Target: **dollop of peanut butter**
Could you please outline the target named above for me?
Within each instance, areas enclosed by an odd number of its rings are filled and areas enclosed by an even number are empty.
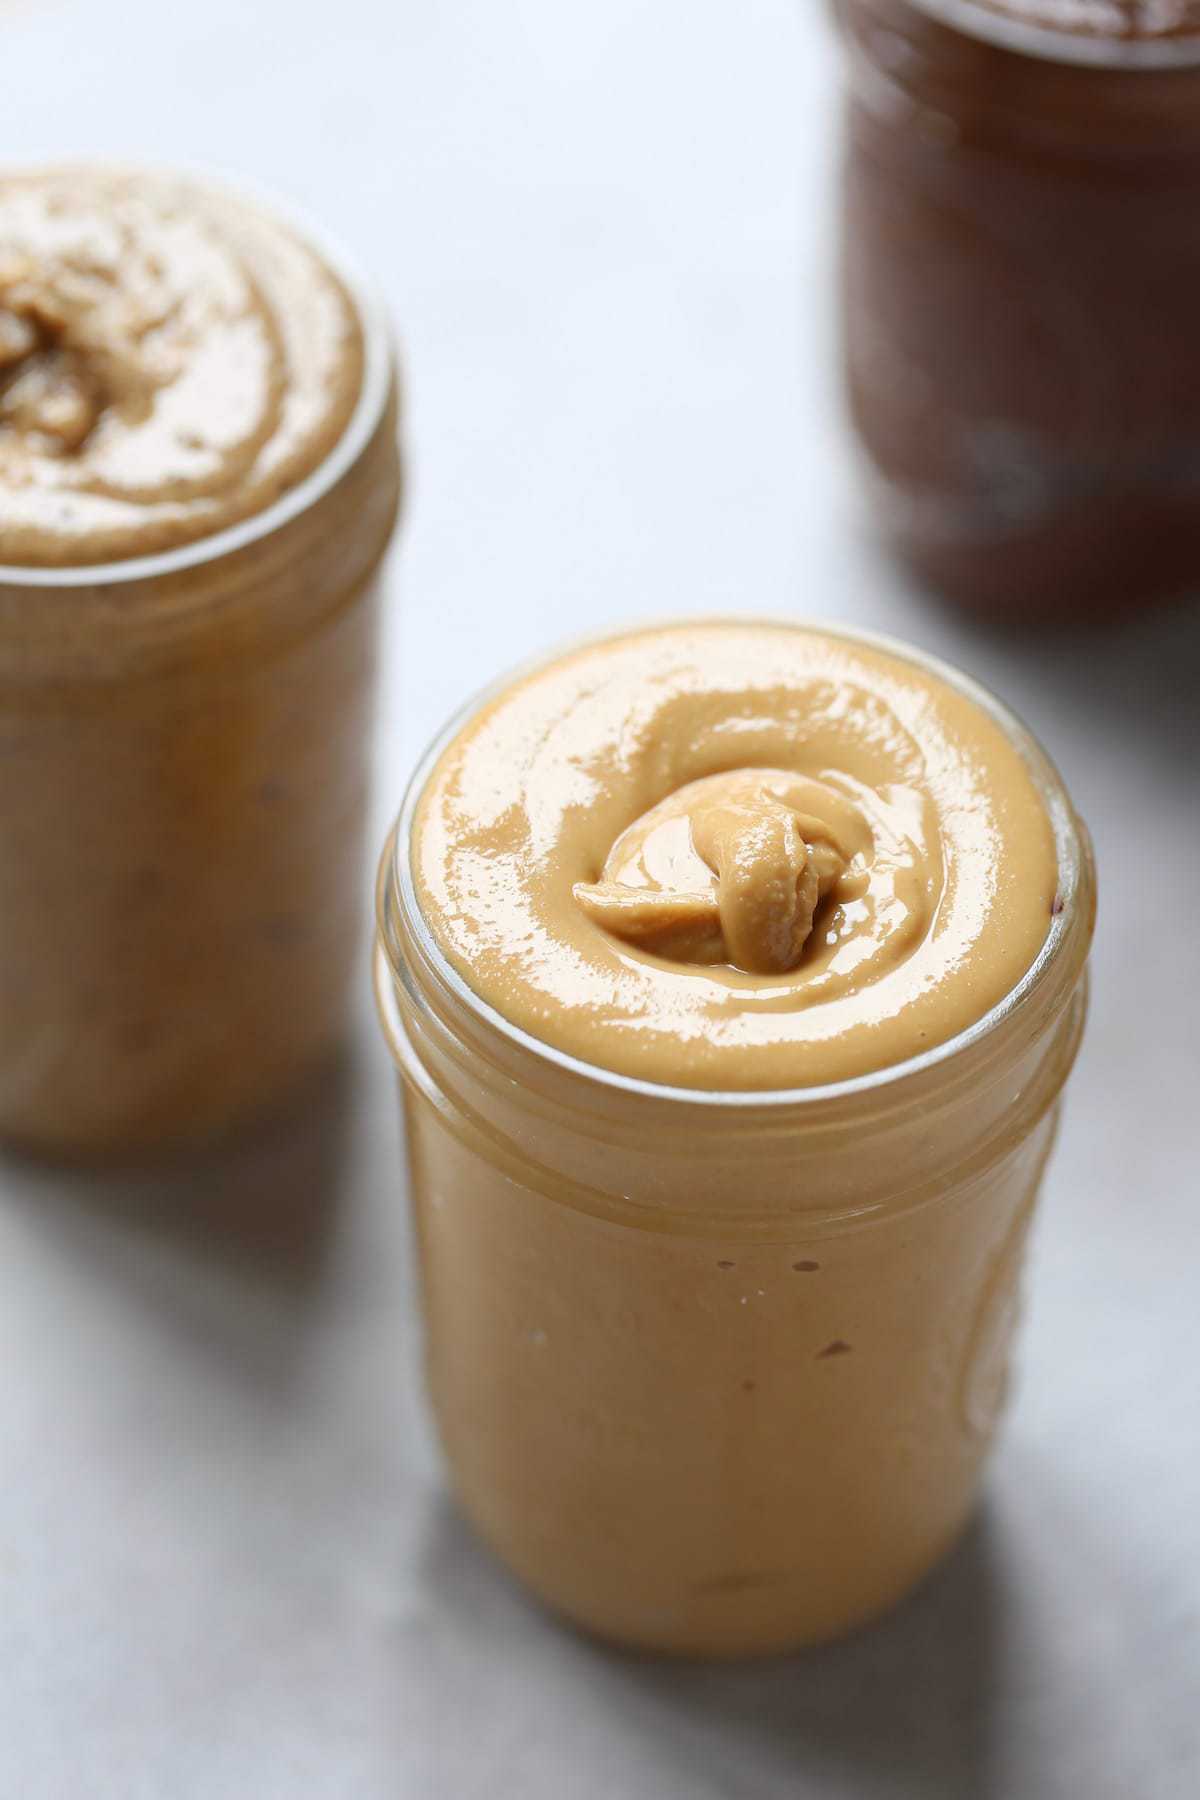
[[[1032,964],[1048,933],[1058,878],[1054,830],[1020,746],[985,706],[918,660],[835,632],[733,621],[667,626],[585,647],[519,680],[471,717],[440,757],[416,806],[411,847],[418,901],[438,946],[483,1001],[531,1035],[590,1064],[668,1085],[735,1090],[822,1085],[893,1065],[951,1038],[1000,1002]]]
[[[80,167],[0,175],[0,562],[27,567],[101,563],[168,549],[210,535],[263,510],[314,470],[334,446],[348,423],[363,381],[361,331],[353,302],[325,261],[286,228],[251,205],[193,181],[157,173]]]
[[[751,973],[786,973],[800,964],[822,902],[860,897],[866,884],[864,853],[870,835],[863,819],[832,787],[782,771],[749,769],[705,777],[661,801],[621,834],[610,851],[600,883],[577,883],[574,896],[592,919],[616,936],[671,960],[701,964],[724,963]]]

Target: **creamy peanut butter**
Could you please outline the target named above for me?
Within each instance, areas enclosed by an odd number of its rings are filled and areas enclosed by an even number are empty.
[[[413,853],[419,903],[438,943],[480,998],[526,1032],[588,1063],[669,1085],[725,1089],[791,1088],[834,1082],[902,1062],[959,1034],[1006,995],[1035,960],[1049,930],[1058,872],[1052,828],[1026,762],[999,723],[949,681],[898,654],[811,629],[717,621],[651,630],[583,648],[515,683],[470,720],[439,760],[416,814]]]
[[[167,549],[207,536],[261,511],[318,467],[343,433],[359,395],[363,368],[362,339],[355,308],[337,276],[303,241],[251,204],[179,176],[83,166],[0,176],[0,563],[43,566],[113,561]]]
[[[895,1602],[945,1553],[967,1520],[1004,1399],[1025,1242],[1084,1018],[1095,887],[1087,838],[1051,765],[1014,718],[949,670],[881,642],[779,624],[696,623],[656,628],[580,649],[518,680],[459,723],[419,768],[382,863],[376,977],[381,1019],[404,1086],[408,1179],[419,1247],[429,1390],[458,1501],[483,1538],[534,1592],[567,1617],[618,1642],[691,1656],[765,1654],[846,1632]]]
[[[274,1102],[333,1050],[343,1030],[362,913],[361,858],[381,560],[396,517],[400,481],[396,391],[386,327],[319,252],[257,207],[179,176],[76,167],[0,177],[0,1136],[39,1150],[78,1156],[138,1153],[211,1137]]]

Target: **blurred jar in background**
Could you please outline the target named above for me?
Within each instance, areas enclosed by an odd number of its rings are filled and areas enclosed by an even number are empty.
[[[973,605],[1049,615],[1117,612],[1200,585],[1200,203],[1200,4],[1187,0],[1156,6],[1109,0],[833,0],[846,45],[849,88],[843,198],[843,322],[850,411],[871,471],[877,522],[902,557],[939,591]]]
[[[258,207],[180,177],[77,167],[0,176],[0,1135],[41,1151],[78,1155],[137,1152],[214,1135],[277,1099],[339,1041],[359,932],[362,848],[381,560],[394,526],[399,489],[395,383],[387,330],[376,309],[331,261]]]

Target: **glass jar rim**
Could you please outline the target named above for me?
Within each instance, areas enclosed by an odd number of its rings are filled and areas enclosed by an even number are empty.
[[[375,433],[387,403],[395,357],[388,313],[376,285],[334,236],[313,225],[299,209],[241,178],[199,165],[144,162],[136,164],[83,159],[91,167],[106,171],[181,178],[249,202],[292,231],[300,242],[316,252],[345,287],[363,332],[363,371],[358,397],[341,435],[317,467],[266,508],[220,531],[168,550],[120,560],[55,566],[0,563],[0,586],[24,589],[88,589],[160,579],[240,551],[277,531],[320,501],[353,466]],[[47,166],[44,160],[5,158],[0,173],[30,171]]]
[[[1031,730],[989,689],[942,659],[885,634],[831,622],[756,615],[711,614],[659,619],[615,633],[588,634],[520,664],[465,701],[427,747],[410,776],[381,867],[377,912],[378,938],[391,976],[404,981],[403,961],[392,941],[388,911],[389,891],[398,899],[408,926],[429,967],[453,998],[513,1047],[564,1074],[607,1091],[666,1106],[717,1108],[733,1113],[831,1106],[864,1095],[882,1095],[976,1047],[1027,1005],[1073,935],[1086,865],[1082,828],[1056,766]],[[976,1022],[933,1048],[880,1069],[832,1083],[780,1089],[709,1089],[646,1081],[570,1055],[517,1026],[471,988],[438,943],[421,908],[414,882],[411,851],[416,809],[440,757],[467,723],[510,685],[573,652],[628,636],[688,625],[753,625],[821,633],[898,657],[939,678],[979,706],[1001,727],[1027,763],[1051,820],[1058,862],[1056,902],[1045,941],[1021,979]]]
[[[978,0],[909,0],[916,9],[969,36],[1040,61],[1111,71],[1169,71],[1200,67],[1200,19],[1195,30],[1175,37],[1117,38],[1093,32],[1071,31],[1044,20],[1016,18]]]

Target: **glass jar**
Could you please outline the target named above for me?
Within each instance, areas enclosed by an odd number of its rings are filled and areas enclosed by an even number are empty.
[[[848,88],[843,194],[843,334],[850,411],[866,460],[874,511],[887,540],[935,588],[970,605],[1059,616],[1129,609],[1200,584],[1200,370],[1194,345],[1200,302],[1200,6],[1152,9],[1114,0],[833,0],[847,52]]]
[[[376,989],[384,1029],[400,1074],[422,1283],[429,1390],[458,1499],[481,1535],[541,1599],[583,1627],[624,1644],[700,1656],[770,1652],[839,1634],[890,1606],[944,1553],[964,1526],[1002,1403],[1026,1236],[1084,1019],[1095,884],[1089,842],[1051,765],[1018,723],[972,684],[958,682],[1010,731],[1031,765],[1054,822],[1060,871],[1056,910],[1043,951],[1008,998],[966,1033],[906,1064],[834,1086],[772,1093],[723,1093],[654,1086],[581,1063],[519,1031],[472,993],[437,947],[417,903],[409,847],[416,805],[439,755],[475,709],[456,720],[418,767],[379,871]]]
[[[137,1153],[212,1136],[273,1102],[335,1046],[344,1028],[349,984],[360,936],[361,876],[381,564],[396,518],[400,482],[396,386],[388,327],[379,308],[336,258],[327,258],[355,300],[363,331],[365,368],[357,405],[342,438],[314,473],[264,511],[228,530],[166,553],[88,567],[0,569],[0,1136],[40,1152],[78,1156]]]

